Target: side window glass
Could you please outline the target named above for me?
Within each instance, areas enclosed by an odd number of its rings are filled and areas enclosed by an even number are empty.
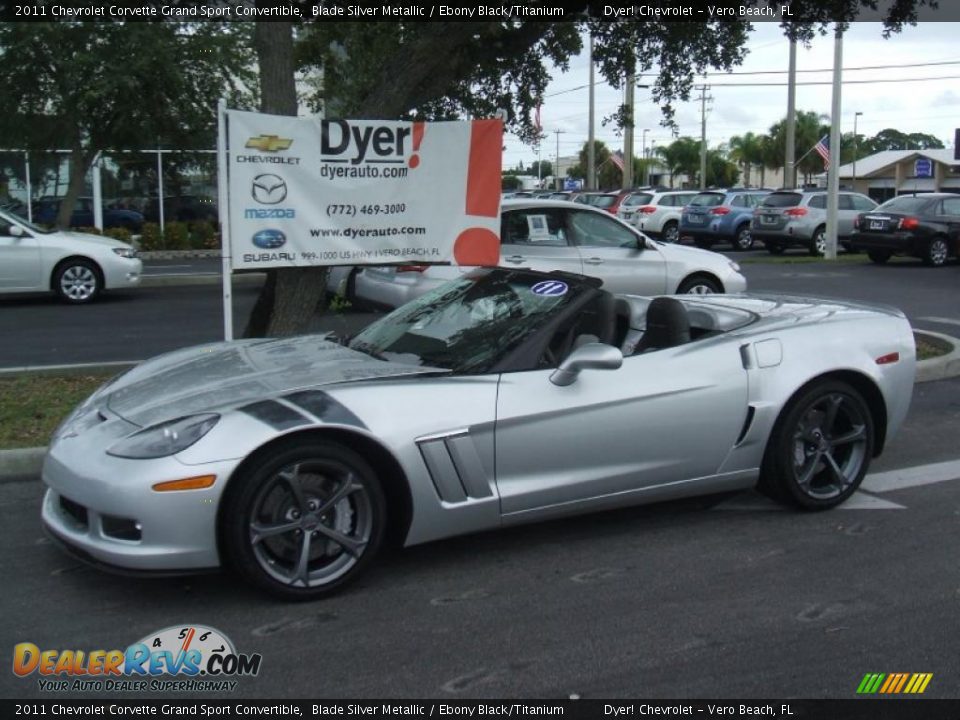
[[[951,216],[960,216],[960,198],[947,198],[943,200],[943,214]]]
[[[574,244],[587,247],[636,247],[637,237],[629,230],[612,219],[593,212],[574,211],[569,213],[569,228],[573,237]]]
[[[734,207],[747,207],[747,203],[744,195],[735,195],[730,204],[730,205]]]
[[[812,196],[809,202],[809,207],[817,209],[826,209],[826,199],[827,199],[825,195]]]
[[[501,225],[501,243],[506,244],[555,247],[567,245],[566,234],[562,225],[562,213],[554,209],[530,209],[507,212],[503,214]]]
[[[838,197],[838,208],[841,210],[854,210],[851,197],[848,195],[840,194]]]

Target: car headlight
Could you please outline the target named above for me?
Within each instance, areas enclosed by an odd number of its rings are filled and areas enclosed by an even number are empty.
[[[738,263],[734,261],[728,259],[729,266],[733,269],[732,270],[739,273],[741,269]]]
[[[112,248],[114,253],[121,257],[131,259],[137,257],[138,253],[136,249],[133,248],[116,247]]]
[[[170,456],[188,448],[199,440],[211,430],[221,418],[218,414],[209,413],[184,417],[158,424],[139,431],[123,439],[106,451],[111,456],[134,459],[150,459]]]

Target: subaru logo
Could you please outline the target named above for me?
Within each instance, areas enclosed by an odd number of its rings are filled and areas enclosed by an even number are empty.
[[[284,233],[275,229],[267,229],[260,231],[253,235],[252,240],[253,244],[259,248],[270,249],[280,248],[285,244],[286,238]]]
[[[287,198],[287,186],[284,180],[280,176],[268,173],[258,175],[253,179],[252,186],[252,196],[258,203],[271,205],[280,203]]]

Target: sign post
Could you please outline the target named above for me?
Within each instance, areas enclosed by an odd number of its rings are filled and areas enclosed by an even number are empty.
[[[218,139],[217,143],[218,191],[218,202],[220,210],[222,278],[224,325],[224,341],[234,340],[232,302],[232,262],[230,234],[230,212],[228,170],[229,162],[227,143],[227,121],[226,102],[221,98],[218,103]]]

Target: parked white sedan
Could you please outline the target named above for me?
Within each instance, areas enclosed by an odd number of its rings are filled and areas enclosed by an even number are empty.
[[[501,204],[501,267],[526,269],[546,272],[561,271],[601,278],[604,289],[610,292],[642,295],[736,293],[746,291],[746,281],[737,264],[719,253],[679,245],[657,242],[606,212],[580,203],[524,199],[506,199]],[[338,268],[331,274],[328,289],[359,300],[390,307],[398,307],[470,269],[466,267],[409,265],[359,268],[348,275],[349,268]]]
[[[140,284],[142,265],[135,248],[126,243],[110,238],[84,233],[50,230],[39,227],[12,213],[0,211],[0,293],[17,293],[39,291],[54,291],[65,301],[74,304],[86,303],[95,299],[102,290],[134,287]]]

